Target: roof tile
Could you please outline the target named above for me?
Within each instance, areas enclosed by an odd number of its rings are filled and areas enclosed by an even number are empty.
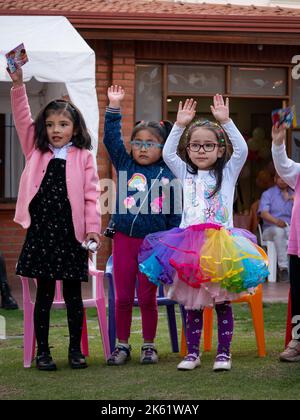
[[[83,15],[87,13],[95,13],[99,14],[104,13],[120,13],[152,15],[159,14],[172,14],[191,15],[195,16],[199,15],[221,15],[258,16],[291,16],[300,17],[300,9],[291,9],[279,7],[259,7],[254,5],[244,6],[228,4],[223,5],[219,4],[195,3],[175,2],[171,0],[69,0],[61,2],[52,0],[0,0],[0,13],[6,11],[23,11],[48,12],[60,14],[62,12],[78,12]]]

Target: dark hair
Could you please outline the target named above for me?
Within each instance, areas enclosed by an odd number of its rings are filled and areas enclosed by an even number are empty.
[[[147,130],[149,131],[160,140],[163,145],[166,141],[173,126],[173,125],[170,121],[166,120],[158,122],[156,121],[144,122],[146,121],[138,121],[135,126],[132,132],[131,136],[131,140],[133,140],[138,132],[142,130]]]
[[[67,116],[73,121],[74,127],[74,133],[72,138],[72,142],[74,146],[80,149],[92,149],[91,138],[89,134],[83,117],[81,113],[77,107],[69,101],[62,99],[57,99],[49,103],[40,111],[35,120],[35,137],[36,147],[43,152],[46,152],[48,149],[49,140],[47,135],[46,122],[47,117],[53,113],[61,114],[68,114]]]
[[[208,198],[212,198],[221,188],[222,183],[223,179],[223,170],[226,164],[230,157],[232,148],[231,149],[231,144],[226,133],[222,127],[218,124],[207,120],[199,120],[190,124],[186,129],[183,134],[180,144],[179,148],[178,153],[183,160],[187,163],[187,169],[189,173],[193,174],[197,174],[198,168],[191,160],[189,156],[187,151],[187,147],[190,142],[191,137],[193,132],[199,128],[202,127],[211,131],[215,134],[221,148],[222,146],[225,150],[225,151],[221,158],[217,158],[215,163],[211,169],[216,179],[216,184],[215,188]]]

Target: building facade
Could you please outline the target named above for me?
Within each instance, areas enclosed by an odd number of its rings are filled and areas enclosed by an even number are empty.
[[[198,98],[198,116],[210,119],[209,107],[213,94],[219,93],[229,97],[232,117],[249,143],[249,159],[241,175],[237,191],[236,212],[247,214],[252,204],[269,183],[272,173],[270,149],[271,111],[290,104],[296,104],[299,126],[289,132],[288,150],[295,160],[300,160],[300,82],[298,78],[300,57],[300,10],[288,8],[206,4],[187,2],[153,0],[105,1],[66,1],[61,4],[53,2],[15,1],[0,1],[0,15],[65,15],[96,53],[96,78],[100,115],[99,146],[97,159],[99,175],[102,179],[114,177],[114,173],[102,141],[104,112],[107,104],[106,91],[111,84],[120,84],[126,89],[126,96],[123,106],[123,131],[125,142],[128,142],[135,120],[175,120],[178,101],[188,97]],[[5,185],[13,183],[16,169],[5,170],[5,157],[4,142],[0,142],[0,249],[6,257],[10,278],[14,277],[14,268],[24,237],[24,231],[12,221],[15,207],[15,193],[7,194]],[[98,258],[99,267],[103,268],[111,250],[110,239],[103,238],[103,246]],[[7,116],[0,114],[0,138],[5,138],[7,128],[11,123]],[[107,213],[103,218],[103,228],[107,225],[110,217]],[[22,164],[22,159],[18,157],[18,169]]]

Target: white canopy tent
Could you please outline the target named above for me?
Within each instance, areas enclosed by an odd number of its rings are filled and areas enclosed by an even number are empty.
[[[6,71],[6,63],[5,54],[18,45],[23,42],[25,46],[29,60],[23,68],[24,80],[29,82],[27,87],[33,115],[45,104],[49,101],[67,94],[77,107],[81,110],[92,138],[93,152],[96,157],[98,142],[98,133],[99,115],[97,98],[95,86],[95,53],[89,46],[65,17],[61,16],[0,16],[0,113],[9,112],[10,108],[9,94],[10,86],[10,79]]]
[[[32,113],[34,117],[42,106],[54,99],[68,95],[71,100],[81,111],[92,139],[93,153],[96,161],[98,142],[99,111],[95,85],[95,53],[89,46],[65,17],[59,16],[0,16],[0,114],[5,114],[5,121],[4,140],[5,144],[4,167],[5,178],[4,189],[6,198],[16,198],[18,189],[19,179],[24,166],[24,160],[15,131],[12,126],[10,96],[11,80],[6,70],[6,61],[5,54],[23,42],[26,49],[29,60],[23,67],[23,73]],[[95,297],[96,284],[93,280],[93,294]],[[1,143],[4,138],[0,138]]]

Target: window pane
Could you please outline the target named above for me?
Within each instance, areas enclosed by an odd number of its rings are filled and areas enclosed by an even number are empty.
[[[173,65],[168,65],[168,91],[170,94],[175,93],[209,94],[224,93],[225,89],[225,67],[207,66],[195,66]]]
[[[292,105],[295,105],[296,110],[297,124],[298,128],[300,125],[300,79],[298,80],[296,80],[292,79]]]
[[[161,65],[137,65],[136,70],[136,121],[143,120],[148,121],[152,120],[159,121],[162,119],[162,72]]]
[[[263,68],[231,67],[231,94],[245,94],[267,96],[285,96],[287,91],[287,81],[286,70],[282,68]]]
[[[4,198],[13,199],[17,197],[20,178],[24,167],[25,163],[22,151],[20,145],[18,137],[13,123],[13,119],[11,114],[5,114],[5,142],[4,165],[4,172],[5,176],[4,189]]]

